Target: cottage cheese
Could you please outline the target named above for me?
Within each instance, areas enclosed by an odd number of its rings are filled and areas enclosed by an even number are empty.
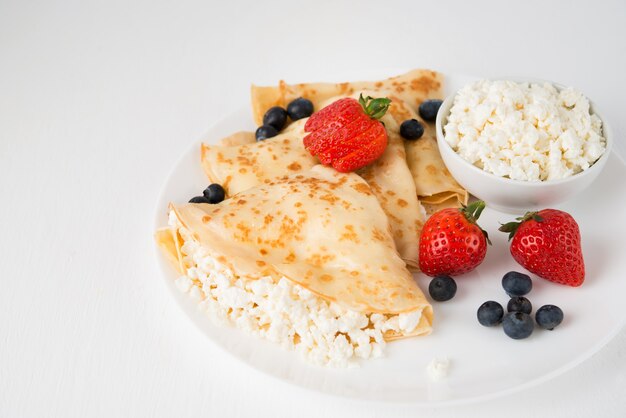
[[[518,83],[510,81],[478,81],[460,90],[456,96],[444,129],[446,141],[462,158],[482,169],[498,176],[527,181],[540,181],[566,178],[589,168],[605,151],[606,142],[603,136],[601,120],[594,114],[590,114],[589,101],[578,91],[568,88],[559,91],[551,84]]]
[[[450,364],[449,358],[433,358],[426,368],[429,379],[433,381],[438,381],[442,380],[447,377]]]
[[[233,325],[252,334],[259,335],[284,347],[298,352],[306,359],[314,364],[344,367],[357,364],[355,360],[380,357],[385,347],[383,335],[388,329],[397,332],[411,332],[416,328],[421,317],[421,312],[394,315],[378,314],[367,315],[346,309],[337,304],[318,297],[303,287],[283,278],[277,281],[270,277],[252,278],[238,275],[209,256],[206,251],[178,221],[175,215],[170,213],[170,226],[177,228],[184,241],[181,250],[186,265],[193,266],[187,269],[187,274],[178,278],[175,283],[181,291],[190,294],[216,323]]]

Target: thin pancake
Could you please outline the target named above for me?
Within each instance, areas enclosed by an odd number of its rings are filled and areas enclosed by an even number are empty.
[[[415,183],[406,161],[406,155],[403,140],[400,135],[400,125],[405,119],[408,105],[392,94],[388,93],[384,95],[393,100],[387,113],[382,119],[388,135],[388,145],[383,155],[372,164],[356,172],[365,179],[380,202],[383,209],[389,218],[391,230],[398,252],[408,265],[415,268],[419,266],[418,256],[419,252],[419,239],[425,219],[425,212],[417,197]],[[366,91],[366,95],[375,93]]]
[[[257,185],[275,178],[309,169],[318,163],[302,145],[302,139],[305,135],[304,130],[305,119],[294,124],[292,128],[272,138],[259,142],[248,143],[243,145],[226,147],[202,144],[201,149],[201,162],[204,170],[210,181],[221,184],[229,196],[248,189]]]
[[[257,125],[261,125],[263,116],[268,109],[273,106],[286,107],[289,102],[298,97],[303,97],[313,101],[314,109],[319,111],[321,103],[334,96],[349,96],[359,91],[366,90],[377,92],[383,91],[392,92],[401,100],[408,103],[412,107],[416,109],[419,103],[428,98],[437,97],[442,88],[443,75],[434,71],[422,69],[416,69],[402,75],[378,81],[370,81],[335,83],[303,83],[290,85],[281,80],[278,86],[261,87],[253,85],[251,91],[253,118]]]
[[[421,119],[413,109],[405,109],[407,113],[407,119],[418,119],[424,127],[424,134],[419,140],[405,141],[405,146],[407,162],[415,183],[416,191],[421,203],[426,207],[428,213],[447,207],[456,207],[467,203],[469,195],[452,176],[445,165],[439,151],[433,126]]]
[[[405,120],[413,118],[421,120],[417,115],[418,105],[427,99],[442,99],[444,92],[444,77],[442,73],[421,69],[416,69],[402,75],[384,80],[374,81],[336,83],[305,83],[290,85],[281,80],[278,86],[266,87],[251,86],[252,107],[254,120],[260,125],[264,113],[272,106],[285,106],[292,100],[298,97],[305,97],[313,102],[315,110],[319,110],[335,96],[351,96],[360,91],[368,91],[373,96],[387,96],[392,95],[407,105],[404,112]],[[467,203],[468,194],[452,177],[445,166],[436,146],[432,148],[434,137],[431,127],[426,125],[426,131],[424,138],[428,141],[406,141],[406,160],[413,176],[419,198],[428,208],[429,213],[439,208],[462,205]]]
[[[432,309],[396,252],[393,241],[388,232],[388,220],[369,186],[358,175],[339,173],[330,168],[317,166],[311,170],[279,179],[243,192],[217,205],[193,204],[172,207],[179,221],[216,260],[239,275],[259,277],[263,276],[284,277],[324,299],[356,312],[394,314],[421,311],[422,315],[420,325],[409,335],[420,335],[430,332]],[[171,242],[162,244],[164,249],[173,253],[176,246]],[[161,234],[156,238],[167,241]],[[393,339],[401,336],[396,335],[387,337]]]
[[[382,120],[386,127],[389,139],[388,145],[382,156],[372,164],[356,172],[369,183],[390,221],[391,232],[400,256],[412,267],[418,267],[418,254],[419,238],[425,218],[425,212],[418,201],[412,176],[407,165],[403,142],[399,134],[399,127],[408,111],[408,106],[397,97],[385,92],[392,100],[392,105]],[[287,147],[282,147],[282,137],[289,137],[289,132],[297,133],[303,137],[304,133],[300,128],[306,121],[300,120],[281,133],[280,139],[272,138],[260,143],[225,149],[212,146],[204,146],[202,161],[204,169],[211,181],[225,184],[228,194],[232,195],[282,175],[309,169],[317,160],[305,150],[302,141],[289,143]],[[259,161],[270,162],[271,167],[259,169],[255,166]],[[342,97],[334,97],[321,103],[322,107]],[[276,156],[276,164],[268,158],[270,152]],[[271,152],[263,143],[273,144]],[[363,91],[367,95],[376,93],[369,91]],[[358,97],[361,92],[357,92],[354,97]],[[290,161],[294,161],[291,165],[286,165]]]
[[[405,146],[408,164],[416,185],[416,190],[420,200],[425,205],[444,207],[452,207],[467,204],[469,193],[459,185],[449,172],[444,163],[439,152],[437,142],[433,136],[432,127],[424,122],[425,130],[423,137],[415,141],[406,141]]]

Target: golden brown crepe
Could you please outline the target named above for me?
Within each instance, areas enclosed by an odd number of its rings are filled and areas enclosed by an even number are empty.
[[[390,221],[391,231],[398,251],[407,264],[414,268],[418,268],[419,240],[424,222],[426,213],[418,199],[414,182],[406,161],[406,155],[403,140],[400,135],[400,124],[405,120],[404,115],[407,110],[407,104],[394,95],[386,94],[392,101],[386,115],[381,119],[385,126],[388,136],[388,145],[382,156],[373,163],[357,171],[359,175],[365,179],[374,192]],[[365,91],[366,95],[372,93]]]
[[[220,146],[201,144],[201,160],[202,166],[210,181],[221,184],[224,188],[228,197],[275,178],[309,169],[319,162],[302,146],[305,119],[293,124],[292,128],[274,137],[258,142],[247,143],[239,146]],[[236,142],[250,141],[250,135],[240,135]],[[228,143],[235,142],[229,139]]]
[[[418,201],[412,177],[406,162],[403,141],[399,135],[399,127],[403,120],[407,105],[397,97],[393,96],[393,101],[388,112],[382,119],[386,127],[389,139],[387,148],[381,157],[374,163],[357,171],[370,185],[381,204],[390,221],[391,232],[401,257],[412,267],[418,267],[418,254],[419,238],[425,218],[425,212]],[[270,180],[279,176],[306,170],[318,161],[304,149],[302,139],[305,134],[302,128],[307,119],[302,119],[293,124],[280,135],[262,142],[229,148],[210,146],[203,146],[202,164],[210,180],[224,185],[229,196],[253,186]],[[285,144],[285,138],[300,138]],[[341,97],[329,98],[327,103],[331,103]],[[373,93],[366,90],[365,94]],[[360,91],[354,95],[358,97]]]
[[[467,204],[469,195],[452,176],[445,165],[439,151],[433,125],[425,122],[411,108],[408,113],[409,119],[418,119],[423,125],[425,130],[423,135],[419,140],[405,141],[406,158],[416,186],[416,191],[420,201],[429,214],[447,207],[456,207]]]
[[[321,298],[338,304],[343,308],[362,313],[398,314],[420,312],[418,327],[407,333],[390,332],[384,335],[386,340],[430,333],[432,320],[432,309],[395,250],[394,242],[389,233],[388,219],[368,184],[356,174],[346,174],[318,165],[310,170],[277,179],[242,192],[218,204],[189,204],[171,207],[181,226],[186,228],[211,257],[240,277],[252,278],[270,275],[277,280],[284,277]],[[183,264],[179,248],[181,236],[176,228],[160,230],[157,234],[157,240],[169,257],[178,261],[181,272],[190,267]]]
[[[320,110],[320,104],[333,97],[340,96],[350,96],[359,91],[367,90],[373,92],[392,92],[395,96],[415,109],[424,100],[430,98],[440,98],[442,91],[443,75],[434,71],[422,69],[415,69],[405,74],[378,81],[370,81],[335,83],[303,83],[290,85],[281,79],[278,86],[261,87],[253,85],[251,91],[253,117],[256,124],[261,125],[263,116],[268,109],[273,106],[280,106],[286,108],[287,104],[298,97],[303,97],[312,101],[315,111]]]
[[[260,125],[264,113],[271,107],[276,105],[285,107],[290,101],[298,97],[305,97],[312,101],[316,111],[328,103],[330,98],[337,96],[349,96],[362,91],[367,91],[373,96],[392,96],[407,105],[403,111],[405,119],[415,118],[423,122],[417,115],[418,106],[426,99],[442,99],[444,94],[444,74],[429,70],[417,69],[402,75],[379,81],[372,81],[337,83],[305,83],[290,85],[281,80],[278,86],[266,87],[251,86],[253,118]],[[406,159],[414,179],[418,196],[428,213],[447,207],[456,207],[467,203],[468,194],[452,177],[445,166],[438,151],[432,126],[424,124],[426,128],[425,141],[406,141]]]

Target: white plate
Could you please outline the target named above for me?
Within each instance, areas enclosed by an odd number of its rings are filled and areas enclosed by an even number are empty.
[[[360,367],[341,370],[309,366],[296,353],[285,351],[273,344],[231,328],[215,326],[188,296],[179,292],[173,283],[176,273],[161,255],[157,256],[167,287],[193,322],[216,344],[254,368],[297,385],[335,395],[362,399],[426,404],[459,403],[482,400],[517,391],[553,377],[575,366],[603,347],[622,327],[626,318],[622,303],[626,290],[626,259],[619,240],[626,235],[626,220],[613,214],[626,206],[626,165],[613,154],[596,183],[577,198],[559,207],[573,215],[580,225],[587,272],[585,283],[579,289],[556,285],[533,276],[534,287],[529,296],[535,310],[543,304],[557,304],[565,313],[565,321],[554,331],[535,330],[530,339],[515,341],[504,335],[501,327],[487,328],[480,326],[476,319],[476,310],[484,301],[495,300],[505,306],[508,298],[500,286],[502,275],[511,270],[521,270],[509,254],[506,234],[496,231],[500,223],[511,220],[513,216],[486,209],[479,222],[488,232],[493,243],[483,263],[476,271],[457,278],[458,292],[453,300],[443,303],[433,302],[435,314],[434,331],[430,336],[407,339],[388,344],[385,358],[362,362]],[[165,226],[167,202],[183,203],[206,188],[207,180],[200,168],[199,142],[188,149],[174,167],[164,187],[157,206],[156,226]],[[239,130],[254,129],[249,108],[244,108],[215,125],[201,140],[210,143]],[[448,377],[438,383],[429,379],[425,368],[434,357],[447,357],[451,362]],[[473,78],[452,75],[447,77],[447,88],[451,92]],[[421,274],[415,276],[421,288],[426,290],[430,279]]]

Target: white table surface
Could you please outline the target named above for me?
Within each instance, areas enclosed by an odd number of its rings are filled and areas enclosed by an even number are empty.
[[[429,67],[443,71],[484,76],[515,75],[545,78],[580,88],[602,108],[616,130],[625,133],[626,11],[625,1],[543,2],[395,2],[267,1],[251,3],[196,1],[34,1],[0,0],[0,356],[0,417],[270,416],[274,417],[385,416],[482,417],[486,416],[615,417],[626,415],[626,330],[585,363],[551,381],[513,395],[478,404],[436,409],[404,405],[388,405],[340,399],[306,391],[263,375],[227,355],[195,329],[165,290],[153,259],[152,216],[160,188],[178,156],[214,122],[247,102],[250,82],[303,81],[332,77],[360,67],[391,68]]]

